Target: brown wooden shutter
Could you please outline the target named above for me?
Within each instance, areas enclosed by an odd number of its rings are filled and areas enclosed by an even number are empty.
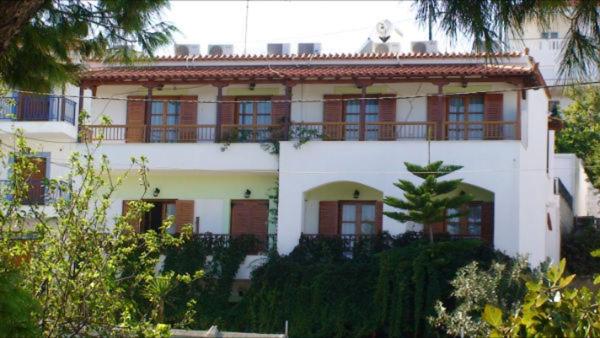
[[[146,104],[144,100],[142,100],[146,98],[143,96],[128,96],[127,107],[127,118],[126,122],[127,126],[126,133],[126,143],[140,142],[144,142],[145,128],[146,121],[145,116],[145,108]]]
[[[141,215],[137,215],[139,216],[137,218],[136,215],[131,215],[131,217],[130,224],[135,232],[138,233],[141,231]],[[133,201],[129,200],[123,200],[122,203],[122,216],[126,216],[129,211],[129,203]]]
[[[324,139],[331,140],[341,140],[343,137],[343,132],[344,128],[341,122],[343,122],[343,106],[342,95],[324,95],[324,99],[323,120],[326,123],[335,123],[335,124],[324,126],[323,130],[323,134]]]
[[[231,204],[231,214],[230,235],[234,236],[238,235],[251,234],[259,236],[265,236],[268,232],[268,224],[269,204],[268,200],[234,200]]]
[[[289,98],[286,96],[274,96],[270,98],[274,101],[272,103],[271,120],[271,124],[277,126],[273,128],[273,133],[272,137],[275,139],[286,139],[287,134],[287,130],[286,126],[288,126],[290,121],[290,103],[285,101]]]
[[[388,124],[383,124],[379,126],[379,140],[392,140],[396,139],[396,128],[393,122],[396,122],[396,101],[395,94],[383,94],[379,102],[379,122],[391,122]]]
[[[434,234],[438,234],[445,233],[446,231],[445,222],[436,222],[431,224],[431,227]],[[429,232],[428,234],[429,229],[426,227],[424,229],[424,234],[427,238],[429,236]]]
[[[235,118],[236,106],[236,96],[223,96],[222,99],[224,101],[229,101],[227,102],[221,102],[221,118],[220,120],[221,126],[217,126],[221,128],[221,137],[226,139],[229,138],[234,127],[230,126],[236,124]]]
[[[503,121],[503,94],[485,94],[484,99],[484,117],[485,121]],[[502,124],[488,124],[484,126],[484,134],[486,139],[503,139],[503,128]]]
[[[381,234],[383,230],[382,228],[383,222],[383,202],[381,201],[376,201],[375,204],[375,229],[377,234]]]
[[[339,205],[337,201],[319,201],[319,235],[335,235],[339,234],[338,230],[339,226]]]
[[[182,96],[178,98],[183,101],[181,103],[180,120],[180,124],[188,127],[181,127],[178,134],[178,138],[180,142],[195,142],[197,139],[197,128],[194,126],[197,125],[197,113],[198,109],[197,96]]]
[[[176,233],[180,233],[181,229],[184,225],[193,225],[194,217],[194,200],[176,200],[175,203],[175,218],[174,222],[176,227]]]
[[[446,99],[445,97],[441,99],[437,96],[428,96],[427,101],[427,118],[428,122],[434,122],[435,126],[434,139],[439,140],[443,139],[444,131],[445,126],[444,125],[445,119]]]
[[[482,227],[481,232],[482,240],[489,244],[493,246],[494,242],[493,243],[494,225],[494,202],[482,202]]]

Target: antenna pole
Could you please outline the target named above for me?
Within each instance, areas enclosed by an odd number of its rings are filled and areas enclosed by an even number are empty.
[[[244,41],[244,54],[246,54],[247,50],[247,42],[248,24],[249,10],[249,6],[250,0],[247,0],[246,11],[245,22]]]
[[[433,40],[432,34],[433,18],[434,13],[433,12],[434,8],[430,5],[429,9],[428,22],[428,40],[431,41]]]

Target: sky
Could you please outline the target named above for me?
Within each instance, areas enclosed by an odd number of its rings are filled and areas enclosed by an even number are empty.
[[[244,45],[246,10],[248,5],[247,41],[246,52],[252,54],[266,53],[266,43],[291,43],[291,53],[294,53],[298,42],[321,42],[323,53],[350,53],[357,52],[368,38],[377,39],[375,28],[377,22],[386,19],[392,22],[395,28],[402,32],[402,36],[393,35],[390,41],[400,42],[402,51],[410,52],[410,41],[427,40],[427,28],[419,26],[415,19],[415,11],[412,7],[412,1],[299,1],[282,0],[272,1],[172,1],[169,9],[163,13],[163,20],[173,23],[181,31],[174,36],[177,43],[200,44],[200,53],[206,53],[208,44],[234,44],[234,53],[239,54],[244,52]],[[450,43],[441,32],[434,30],[434,39],[438,41],[439,51],[467,51],[469,46],[463,38],[462,43]],[[173,47],[159,50],[159,55],[173,54]]]

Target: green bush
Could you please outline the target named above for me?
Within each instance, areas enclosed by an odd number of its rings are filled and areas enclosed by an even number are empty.
[[[301,243],[289,256],[275,257],[254,272],[250,290],[235,310],[236,316],[227,328],[258,332],[281,332],[285,321],[289,321],[290,337],[351,337],[378,336],[401,337],[408,336],[427,337],[437,333],[429,324],[426,319],[434,314],[434,306],[437,300],[442,300],[449,304],[450,282],[459,268],[475,260],[485,265],[500,255],[478,241],[443,241],[430,244],[419,238],[410,243],[374,254],[348,258],[338,246],[330,246],[322,242]]]
[[[600,273],[600,258],[594,257],[589,253],[600,247],[600,230],[596,227],[592,225],[587,225],[564,236],[562,243],[562,249],[563,255],[567,262],[567,270],[572,273],[575,273],[579,275],[591,275],[595,273]]]
[[[39,310],[39,305],[33,297],[25,290],[19,286],[21,279],[16,270],[8,270],[0,269],[0,337],[36,337],[40,335],[39,329],[33,315]]]

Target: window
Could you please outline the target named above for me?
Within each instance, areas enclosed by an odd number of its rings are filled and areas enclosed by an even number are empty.
[[[555,100],[549,100],[548,103],[548,112],[550,112],[553,116],[557,116],[559,114],[560,102],[561,101]]]
[[[45,157],[35,156],[30,158],[30,163],[26,169],[22,172],[22,179],[27,183],[28,187],[27,196],[23,196],[22,204],[29,205],[42,205],[46,203],[46,187],[45,182],[47,171],[47,160]]]
[[[359,140],[361,131],[360,126],[360,99],[350,100],[344,102],[344,121],[346,124],[344,130],[344,140]],[[367,99],[365,102],[365,140],[378,140],[379,136],[379,125],[369,124],[379,121],[379,100],[371,100]]]
[[[267,97],[255,97],[253,98],[244,98],[239,101],[237,105],[237,122],[240,135],[239,134],[240,141],[247,140],[268,140],[270,136],[269,128],[271,124],[272,104]]]
[[[484,103],[484,99],[482,95],[465,95],[461,96],[451,96],[448,101],[447,124],[447,132],[449,140],[483,139]]]
[[[340,233],[342,235],[373,235],[377,233],[375,217],[375,202],[341,202]]]
[[[483,207],[481,202],[473,202],[461,209],[447,209],[447,215],[454,215],[461,214],[446,220],[446,231],[452,236],[481,238],[482,234],[483,219],[482,214]]]
[[[180,102],[172,101],[152,101],[150,109],[150,142],[177,142],[178,136],[178,132],[177,125],[179,124],[181,109]]]
[[[558,36],[559,38],[558,32],[553,32],[543,31],[545,32],[541,32],[541,39],[558,39]]]
[[[145,202],[149,202],[152,206],[150,210],[144,213],[142,225],[141,229],[143,232],[151,230],[158,232],[164,221],[170,216],[175,216],[176,205],[174,201],[159,201],[149,200]],[[176,226],[174,223],[167,231],[173,234],[176,230]]]

